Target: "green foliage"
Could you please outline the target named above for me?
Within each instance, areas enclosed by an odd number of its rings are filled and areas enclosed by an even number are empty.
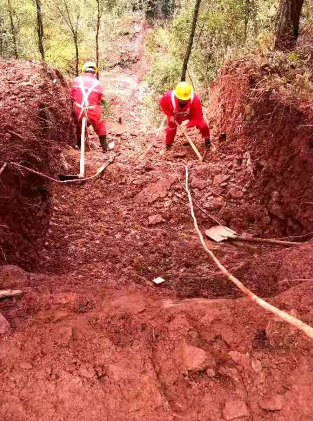
[[[108,118],[112,114],[112,110],[109,101],[105,98],[103,98],[101,102],[101,106],[103,110],[103,112],[102,114],[104,119]]]
[[[75,73],[75,47],[65,7],[65,1],[68,6],[71,21],[75,26],[78,18],[78,39],[80,60],[81,64],[88,60],[95,60],[95,35],[97,12],[97,0],[42,0],[42,8],[44,28],[44,40],[47,63],[71,74]],[[101,19],[100,42],[100,68],[104,68],[108,63],[107,56],[108,50],[113,48],[113,42],[121,28],[127,32],[133,21],[132,4],[125,0],[100,0],[101,5],[104,9]],[[13,18],[16,30],[15,32],[19,56],[20,58],[40,60],[36,29],[36,8],[33,0],[11,0],[13,12]],[[10,18],[7,0],[0,0],[0,8],[1,12],[0,21],[0,56],[7,58],[14,57],[13,39],[10,22]]]
[[[178,81],[181,70],[181,57],[178,55],[172,54],[173,44],[172,46],[173,40],[168,35],[168,30],[160,26],[159,28],[155,30],[152,36],[148,40],[148,48],[152,58],[152,67],[147,79],[150,87],[154,89],[156,93],[160,94],[165,90],[172,89],[173,85]]]
[[[272,42],[275,20],[278,4],[278,0],[270,2],[263,0],[203,0],[201,5],[192,53],[188,68],[189,77],[196,87],[205,87],[215,76],[224,61],[230,58],[235,54],[242,53],[248,49],[259,47],[265,48],[269,46],[268,34],[270,33]],[[173,86],[179,79],[181,70],[180,66],[183,60],[190,33],[194,3],[186,0],[182,0],[179,4],[172,22],[158,25],[150,37],[149,43],[152,60],[152,67],[148,79],[151,86],[159,93]]]
[[[100,43],[100,69],[105,69],[110,64],[119,62],[122,52],[127,50],[123,37],[132,38],[134,21],[145,16],[154,17],[153,25],[150,30],[147,42],[150,59],[150,70],[147,76],[147,81],[151,94],[146,97],[146,103],[155,120],[158,106],[155,99],[167,90],[172,89],[180,79],[183,61],[190,33],[195,0],[100,0],[100,6],[103,11],[101,18]],[[265,51],[272,48],[279,0],[202,0],[192,52],[188,67],[187,76],[205,102],[209,89],[209,82],[215,78],[217,73],[225,61],[232,58],[237,58],[250,51]],[[44,40],[47,63],[71,74],[75,72],[75,47],[69,21],[78,26],[77,34],[79,47],[80,64],[88,60],[95,60],[95,34],[97,18],[97,0],[41,0],[44,26]],[[34,0],[10,0],[13,12],[13,21],[18,54],[22,58],[40,60],[36,29],[36,9]],[[13,36],[8,4],[8,0],[0,0],[0,55],[7,58],[14,57]],[[303,23],[307,29],[307,34],[312,33],[313,11],[313,3],[306,0],[303,11]],[[292,52],[287,59],[291,64],[298,65],[298,55]],[[66,13],[65,3],[68,5],[69,17]],[[313,43],[307,42],[307,49]]]
[[[298,55],[295,53],[290,53],[289,56],[289,60],[292,61],[296,61],[298,59]]]

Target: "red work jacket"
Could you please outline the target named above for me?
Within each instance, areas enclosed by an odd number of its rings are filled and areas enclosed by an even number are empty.
[[[187,127],[191,127],[196,126],[203,120],[203,114],[201,102],[198,96],[194,92],[191,98],[184,107],[181,107],[178,99],[175,95],[175,91],[169,91],[160,99],[160,105],[164,113],[169,117],[174,116],[176,121],[179,123],[185,120],[189,120]]]
[[[88,113],[90,109],[92,114],[96,114],[100,117],[102,113],[100,106],[103,94],[103,87],[101,82],[96,79],[96,75],[91,73],[86,73],[81,76],[75,78],[72,85],[71,96],[74,102],[75,113],[76,112],[84,109],[84,105],[88,107]]]

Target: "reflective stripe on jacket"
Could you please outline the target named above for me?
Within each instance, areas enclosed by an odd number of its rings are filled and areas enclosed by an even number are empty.
[[[164,113],[169,117],[174,116],[177,121],[190,120],[190,125],[196,125],[203,120],[203,116],[202,107],[201,102],[199,98],[196,94],[193,94],[192,98],[188,101],[184,107],[181,107],[177,98],[175,95],[174,91],[169,91],[165,94],[164,94],[160,101],[160,105]]]

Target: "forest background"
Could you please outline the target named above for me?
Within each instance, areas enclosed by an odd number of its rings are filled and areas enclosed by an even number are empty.
[[[127,35],[131,37],[135,21],[146,19],[150,22],[147,43],[151,66],[146,78],[150,91],[150,106],[153,110],[154,96],[172,88],[180,80],[181,70],[189,38],[196,1],[184,0],[128,0],[0,0],[0,55],[5,58],[17,58],[42,60],[68,74],[73,75],[79,71],[81,64],[87,60],[97,61],[101,72],[115,65],[108,59],[118,36]],[[209,85],[226,61],[232,59],[239,59],[249,53],[258,54],[274,50],[279,16],[279,9],[283,3],[302,1],[303,0],[201,0],[192,52],[188,66],[187,77],[201,94],[205,102],[209,95]],[[313,2],[308,0],[303,3],[300,30],[313,33]],[[283,52],[284,59],[295,63],[299,58],[296,52]],[[149,106],[149,96],[147,100]]]

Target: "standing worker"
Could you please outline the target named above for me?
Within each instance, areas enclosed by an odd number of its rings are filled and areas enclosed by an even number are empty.
[[[209,128],[203,116],[202,107],[199,97],[195,94],[191,85],[187,82],[179,82],[174,91],[169,91],[161,97],[160,104],[162,111],[168,116],[168,126],[166,130],[166,138],[165,140],[166,148],[169,149],[173,143],[177,130],[177,126],[184,122],[185,120],[189,120],[186,125],[187,128],[193,127],[197,127],[205,140],[205,146],[210,147],[211,145]]]
[[[106,132],[106,126],[104,121],[102,118],[102,113],[101,102],[103,94],[103,87],[101,82],[95,78],[98,70],[94,62],[86,62],[83,66],[82,70],[83,74],[74,79],[71,92],[71,96],[74,103],[74,108],[77,124],[77,143],[80,148],[81,136],[81,131],[82,119],[87,111],[87,124],[92,126],[99,137],[100,144],[104,152],[107,151]]]

